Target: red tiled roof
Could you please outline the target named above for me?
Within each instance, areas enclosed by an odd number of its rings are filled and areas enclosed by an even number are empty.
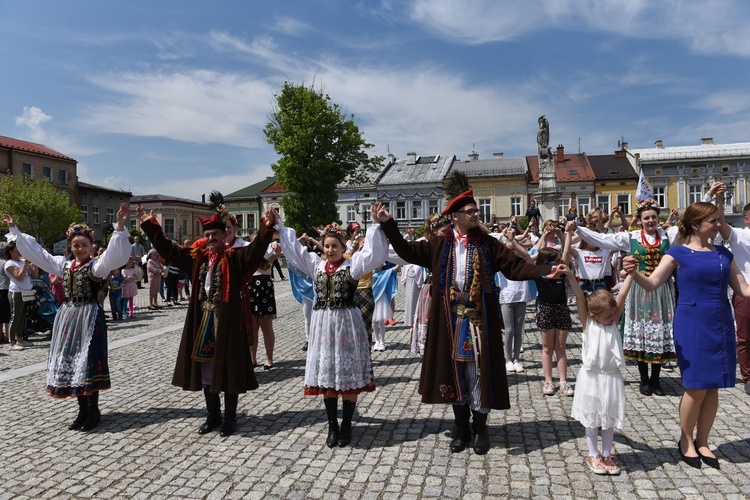
[[[72,161],[76,161],[76,160],[46,146],[39,144],[3,136],[0,136],[0,147],[2,147],[53,157]]]
[[[553,152],[553,157],[555,161],[556,182],[570,182],[595,181],[595,176],[585,153],[580,154],[564,154],[564,162],[557,161],[557,155]],[[539,164],[537,156],[526,156],[527,161],[531,178],[530,184],[539,184]]]
[[[261,191],[261,194],[266,194],[275,193],[286,192],[286,189],[280,184],[276,182],[273,183]]]

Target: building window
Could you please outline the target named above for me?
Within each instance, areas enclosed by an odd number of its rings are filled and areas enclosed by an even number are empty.
[[[198,236],[202,235],[202,227],[199,220],[195,220],[195,235]]]
[[[174,239],[175,233],[175,220],[170,218],[171,219],[164,219],[164,234],[167,238]]]
[[[630,194],[617,194],[617,203],[621,208],[623,213],[626,214],[632,213],[630,211]]]
[[[92,209],[93,220],[93,224],[97,225],[101,223],[100,222],[99,206],[93,206]]]
[[[243,223],[244,221],[244,214],[237,214],[236,216],[238,229],[243,229],[244,227]]]
[[[439,212],[439,204],[438,200],[434,200],[430,199],[432,200],[428,200],[428,215],[431,215]]]
[[[82,215],[84,224],[89,222],[88,215],[88,206],[86,205],[80,205],[79,209]]]
[[[114,223],[115,219],[115,215],[114,208],[108,207],[106,209],[106,215],[107,221],[106,219],[107,224],[111,224]]]
[[[511,212],[511,216],[521,216],[521,200],[522,200],[520,196],[513,196],[510,198]]]
[[[67,172],[66,170],[58,169],[58,184],[63,185],[67,185],[68,181],[67,180]]]
[[[562,198],[560,202],[560,212],[558,215],[558,220],[563,217],[566,216],[569,211],[570,207],[570,199],[568,198]]]
[[[22,175],[32,177],[33,175],[33,169],[31,164],[27,163],[23,163],[22,166]]]
[[[423,211],[422,200],[412,200],[412,209],[411,220],[419,220],[423,219]]]
[[[596,199],[596,203],[597,207],[601,209],[607,216],[610,212],[610,195],[597,195]]]
[[[130,228],[137,229],[137,220],[135,219],[131,219],[130,222]]]
[[[577,211],[579,216],[584,217],[589,213],[590,209],[590,198],[586,197],[587,198],[579,198],[577,204],[578,206]]]
[[[490,222],[491,210],[491,199],[481,198],[478,201],[479,215],[482,222],[486,223]]]
[[[52,182],[52,168],[50,167],[44,166],[42,175],[44,180],[51,182]]]
[[[354,205],[348,205],[346,206],[347,214],[347,219],[345,219],[349,222],[357,220],[356,219],[356,211]]]
[[[654,199],[659,206],[659,207],[663,209],[667,207],[666,187],[662,186],[654,186],[652,189]]]
[[[397,201],[396,204],[396,219],[402,220],[406,219],[406,202],[404,201]]]
[[[699,184],[695,185],[689,185],[688,190],[689,188],[688,204],[696,203],[702,200],[702,186]]]
[[[255,221],[256,219],[256,214],[252,213],[251,214],[247,214],[247,228],[250,229],[250,228],[257,229]]]

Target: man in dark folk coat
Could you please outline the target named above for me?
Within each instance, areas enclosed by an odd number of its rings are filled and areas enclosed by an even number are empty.
[[[550,274],[551,266],[528,264],[479,227],[477,204],[470,189],[453,199],[442,213],[451,215],[454,227],[446,231],[445,237],[436,237],[426,241],[406,242],[392,218],[381,216],[382,227],[397,254],[406,261],[431,269],[433,274],[432,301],[419,387],[423,402],[433,404],[452,403],[455,419],[450,448],[452,452],[460,452],[471,444],[477,454],[486,454],[490,447],[487,429],[487,417],[490,409],[506,409],[510,407],[503,347],[502,322],[494,276],[499,270],[510,280],[526,280]],[[473,414],[473,425],[469,422]]]
[[[264,254],[272,239],[276,216],[275,211],[269,211],[261,224],[257,236],[251,245],[238,248],[228,248],[226,244],[226,229],[228,212],[222,207],[210,217],[200,219],[204,237],[188,249],[166,238],[157,220],[139,207],[137,213],[142,229],[161,256],[190,275],[194,288],[190,300],[173,377],[172,384],[187,390],[204,392],[208,414],[206,421],[198,430],[201,435],[220,427],[221,436],[230,436],[236,430],[236,412],[239,394],[258,387],[250,354],[249,334],[242,305],[241,294],[247,280],[263,262]],[[225,392],[225,412],[222,420],[219,392]]]

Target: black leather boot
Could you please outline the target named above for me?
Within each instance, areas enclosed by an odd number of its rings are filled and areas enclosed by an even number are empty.
[[[352,401],[343,400],[343,410],[342,421],[339,435],[338,444],[339,447],[344,447],[349,445],[351,441],[352,425],[352,419],[355,407],[356,407],[356,402]]]
[[[93,393],[88,397],[89,405],[88,414],[85,421],[81,427],[81,431],[86,432],[91,430],[98,426],[100,422],[101,418],[101,414],[98,405],[99,395],[99,391]]]
[[[236,431],[236,413],[238,402],[238,394],[225,393],[224,402],[225,400],[225,405],[224,420],[221,426],[220,437],[226,437],[230,436]]]
[[[210,392],[209,387],[204,387],[204,394],[206,402],[206,406],[208,413],[206,421],[199,428],[198,433],[202,435],[212,431],[222,424],[220,395],[217,393]]]
[[[483,455],[489,451],[490,447],[487,423],[488,414],[472,411],[473,420],[472,424],[473,436],[473,449],[476,454]]]
[[[655,363],[651,365],[652,369],[651,375],[649,381],[651,389],[653,394],[657,396],[666,396],[660,384],[660,378],[661,364]]]
[[[68,427],[69,430],[77,430],[81,428],[84,424],[88,416],[89,408],[89,396],[77,396],[77,400],[79,408],[78,414],[76,418]]]
[[[455,419],[452,434],[453,439],[450,444],[450,452],[457,453],[464,451],[471,442],[472,438],[470,424],[470,410],[468,405],[452,405]]]
[[[644,362],[638,361],[638,367],[641,379],[639,387],[640,393],[645,396],[651,396],[652,394],[651,384],[648,373],[648,364]]]
[[[337,418],[337,408],[338,398],[324,398],[324,403],[326,410],[327,418],[329,429],[326,444],[329,448],[334,448],[338,445],[339,437],[339,426]]]

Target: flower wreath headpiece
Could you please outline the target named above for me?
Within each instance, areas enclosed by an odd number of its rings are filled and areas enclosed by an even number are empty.
[[[93,241],[95,233],[87,224],[83,223],[72,223],[69,227],[66,233],[67,240],[77,236],[84,236],[88,238]]]
[[[335,221],[325,227],[323,231],[323,235],[324,237],[328,236],[332,236],[336,237],[345,242],[346,241],[346,237],[344,232],[341,228]]]
[[[652,199],[647,199],[649,200],[644,200],[638,203],[636,207],[636,213],[639,214],[646,210],[655,210],[658,214],[660,211],[660,207],[656,201]]]
[[[450,225],[452,222],[450,215],[446,215],[435,213],[430,216],[429,221],[429,227],[430,231],[435,232],[439,228],[445,225]]]

